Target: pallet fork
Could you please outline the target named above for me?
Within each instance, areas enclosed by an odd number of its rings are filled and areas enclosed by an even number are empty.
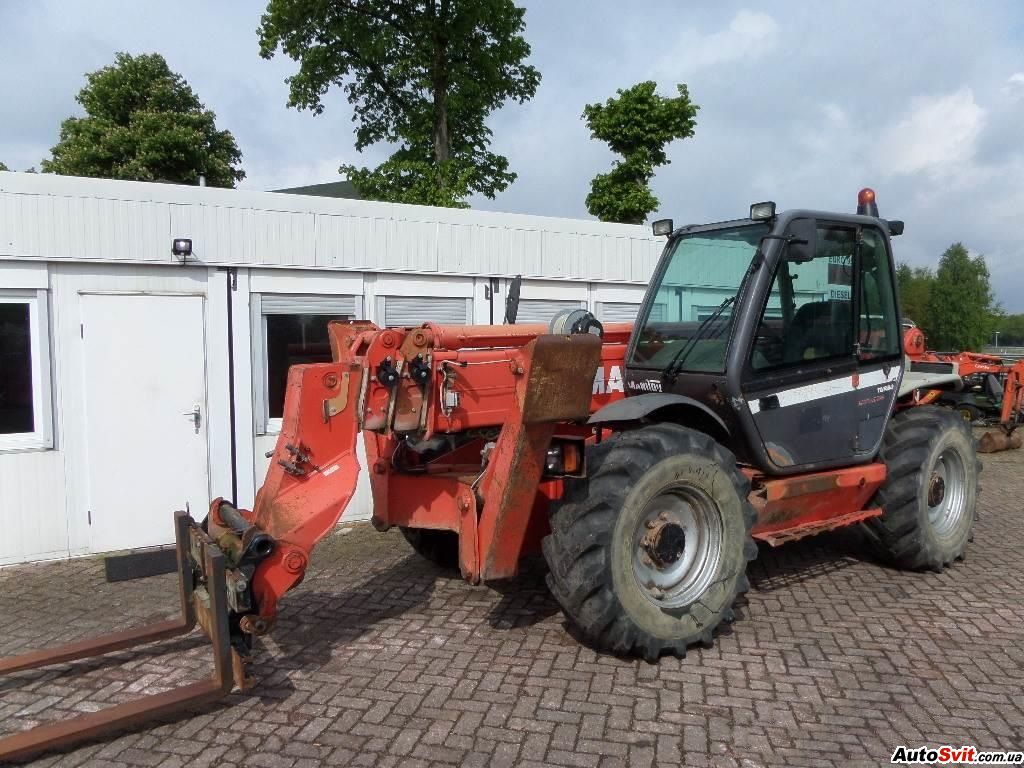
[[[243,690],[251,685],[246,673],[249,652],[242,641],[232,641],[227,602],[226,556],[208,534],[184,511],[175,512],[175,523],[181,615],[177,618],[0,660],[0,675],[80,660],[188,634],[198,625],[211,641],[215,669],[208,679],[62,721],[43,725],[0,739],[0,762],[30,759],[46,751],[63,749],[105,734],[223,698],[236,687]]]

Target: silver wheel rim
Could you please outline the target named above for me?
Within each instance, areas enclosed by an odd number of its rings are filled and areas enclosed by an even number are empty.
[[[689,605],[700,598],[711,586],[718,570],[724,526],[720,510],[711,497],[702,490],[689,486],[675,486],[662,491],[648,502],[633,534],[632,543],[634,577],[643,595],[652,602],[662,607],[680,607]]]
[[[966,485],[966,472],[962,458],[955,450],[949,449],[940,454],[931,472],[927,489],[926,489],[929,519],[934,531],[941,536],[947,535],[957,527],[965,512]]]

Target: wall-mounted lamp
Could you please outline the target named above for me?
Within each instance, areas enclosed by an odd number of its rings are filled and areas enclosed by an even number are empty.
[[[172,247],[171,252],[176,257],[184,264],[191,258],[193,253],[192,240],[188,238],[175,238],[172,242]]]

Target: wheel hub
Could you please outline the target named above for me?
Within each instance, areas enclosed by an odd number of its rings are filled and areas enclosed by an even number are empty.
[[[955,530],[965,515],[969,515],[971,511],[966,504],[966,479],[967,475],[964,461],[956,450],[950,449],[945,451],[937,458],[931,473],[927,491],[928,513],[930,521],[936,534],[940,536],[948,536]]]
[[[945,494],[945,482],[942,476],[937,473],[933,473],[929,484],[928,495],[928,503],[929,507],[937,507],[943,501]]]
[[[670,566],[678,561],[684,553],[686,544],[686,536],[684,528],[677,521],[667,520],[658,520],[643,538],[641,543],[647,555],[655,566],[660,569]]]
[[[636,524],[631,540],[633,567],[636,583],[646,597],[661,607],[687,606],[702,596],[715,580],[721,554],[724,526],[720,510],[714,500],[702,490],[683,482],[666,488],[649,501],[644,512]]]

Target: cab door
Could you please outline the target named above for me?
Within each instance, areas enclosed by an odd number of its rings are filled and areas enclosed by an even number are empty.
[[[880,445],[887,422],[898,396],[903,373],[901,340],[893,262],[888,238],[879,228],[869,226],[860,229],[856,257],[857,339],[858,381],[856,406],[857,426],[856,453],[874,455]]]
[[[790,234],[812,244],[810,248],[783,250],[761,313],[741,389],[769,463],[765,471],[785,471],[816,464],[826,464],[850,458],[858,443],[859,430],[856,409],[859,370],[856,343],[855,262],[859,233],[855,225],[818,219],[795,219],[790,224]]]

